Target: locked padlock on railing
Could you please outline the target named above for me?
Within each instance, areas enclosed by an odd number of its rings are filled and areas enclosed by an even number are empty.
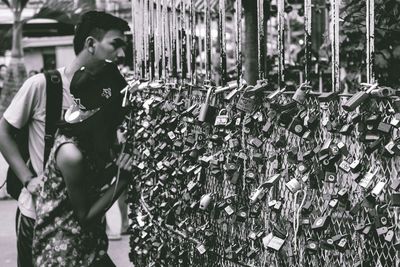
[[[256,106],[256,100],[254,96],[250,91],[255,86],[249,86],[245,88],[243,93],[240,97],[236,105],[236,108],[246,113],[252,113],[254,110]]]
[[[211,99],[213,94],[214,88],[215,87],[209,86],[207,92],[206,98],[204,103],[201,106],[200,112],[198,116],[198,121],[201,122],[206,122],[213,123],[215,118],[216,111],[216,107],[211,105]]]
[[[311,87],[308,82],[306,83],[301,84],[295,92],[292,98],[294,101],[300,104],[304,104],[306,97],[309,92]]]
[[[216,117],[215,121],[214,126],[225,126],[229,124],[229,120],[228,111],[225,109],[221,109]]]

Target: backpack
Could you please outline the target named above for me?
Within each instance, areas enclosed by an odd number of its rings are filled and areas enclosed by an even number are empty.
[[[57,129],[56,125],[61,116],[62,110],[63,89],[61,76],[58,70],[51,70],[44,73],[46,80],[46,110],[45,131],[44,142],[45,146],[44,151],[44,157],[43,168],[44,168],[49,156],[52,147],[54,143],[54,136]],[[11,168],[8,168],[6,180],[6,186],[8,194],[12,197],[17,200],[23,187],[21,182]],[[29,150],[28,146],[29,126],[26,125],[18,131],[15,138],[19,150],[25,162],[29,161]],[[36,175],[30,163],[29,163],[29,167],[34,174]]]

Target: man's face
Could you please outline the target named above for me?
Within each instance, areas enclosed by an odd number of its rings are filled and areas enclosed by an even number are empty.
[[[107,59],[114,62],[120,57],[124,58],[125,56],[124,50],[126,46],[125,37],[121,31],[117,30],[111,30],[106,32],[102,40],[96,42],[96,44],[94,56],[99,60],[103,60]]]

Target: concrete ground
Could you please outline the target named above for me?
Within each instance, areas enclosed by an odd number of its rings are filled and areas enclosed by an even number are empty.
[[[17,261],[15,227],[15,214],[17,201],[13,200],[0,200],[0,267],[17,267]],[[109,242],[109,250],[108,252],[111,258],[117,267],[123,267],[134,266],[130,263],[128,255],[130,249],[129,248],[129,236],[122,236],[121,240]],[[119,231],[121,222],[119,210],[115,204],[107,214],[107,218],[110,223],[110,228]],[[2,184],[5,178],[5,171],[7,167],[0,153],[0,185]],[[0,197],[4,196],[4,192],[0,190]]]

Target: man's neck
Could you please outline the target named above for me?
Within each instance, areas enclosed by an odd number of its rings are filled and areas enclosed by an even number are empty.
[[[72,63],[65,68],[65,74],[68,79],[71,80],[75,72],[81,68],[82,66],[86,66],[90,65],[92,60],[91,59],[87,54],[86,56],[83,52],[83,54],[79,54],[72,62]]]

